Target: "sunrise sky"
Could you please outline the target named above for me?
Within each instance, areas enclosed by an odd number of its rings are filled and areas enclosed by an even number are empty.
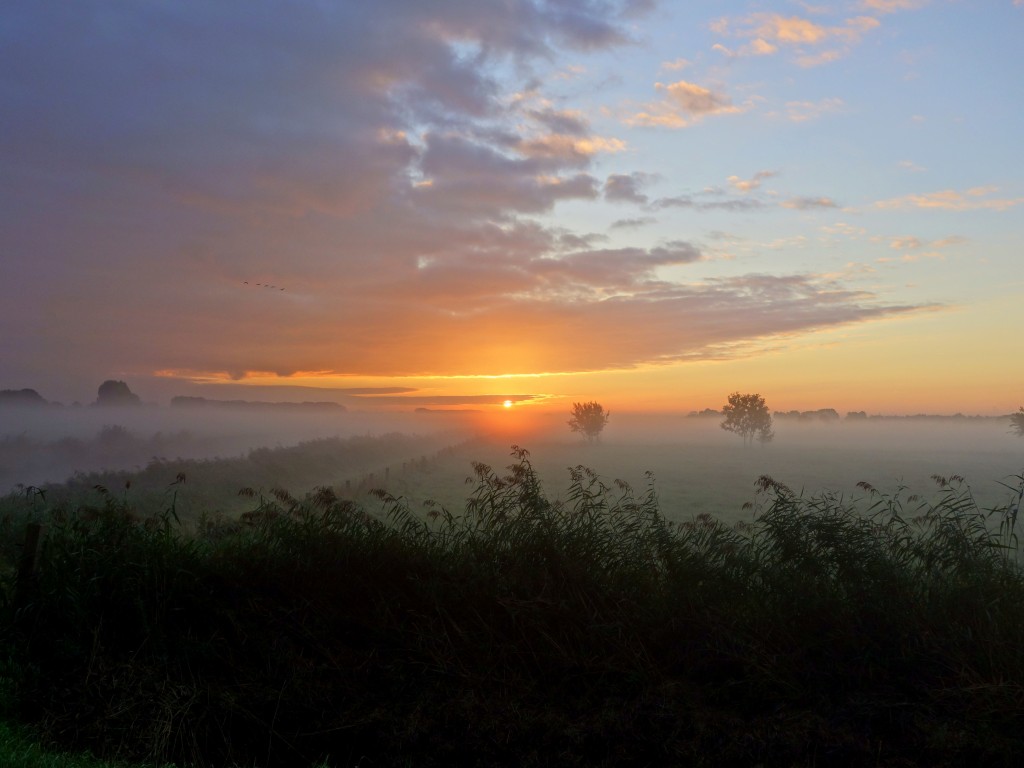
[[[124,379],[146,401],[166,403],[173,394],[256,399],[337,399],[352,408],[502,408],[566,409],[573,400],[598,400],[614,411],[682,411],[721,406],[732,390],[760,392],[775,410],[833,408],[881,413],[1009,413],[1024,402],[1024,357],[1021,353],[1024,219],[1024,0],[823,0],[819,2],[499,0],[57,2],[11,0],[0,19],[0,324],[0,388],[35,387],[46,399],[90,402],[104,378]]]

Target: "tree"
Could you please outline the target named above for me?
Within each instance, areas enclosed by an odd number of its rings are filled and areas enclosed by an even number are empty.
[[[1024,437],[1024,407],[1021,407],[1018,413],[1014,414],[1010,417],[1011,428],[1019,437]]]
[[[592,401],[584,403],[573,403],[572,418],[567,422],[573,432],[580,432],[590,441],[596,441],[608,421],[611,412],[606,412],[600,403]]]
[[[728,402],[722,409],[725,419],[720,425],[722,429],[739,434],[744,440],[744,444],[752,444],[755,437],[762,443],[770,442],[775,435],[772,427],[773,421],[764,398],[757,394],[743,394],[736,392],[728,396]]]
[[[131,391],[127,384],[123,381],[115,380],[106,380],[99,386],[96,405],[107,406],[141,405],[141,401],[139,397]]]

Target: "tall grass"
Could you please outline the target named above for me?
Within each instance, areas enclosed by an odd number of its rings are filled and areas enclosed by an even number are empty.
[[[469,498],[461,511],[429,504],[421,514],[406,500],[378,491],[379,508],[367,511],[323,488],[297,499],[283,491],[251,496],[253,507],[241,520],[208,519],[186,533],[175,526],[173,499],[161,515],[137,520],[124,496],[99,493],[92,502],[27,510],[49,522],[48,544],[35,582],[5,590],[3,649],[19,717],[52,739],[104,755],[205,766],[357,765],[795,765],[1018,764],[1024,753],[1024,581],[1017,559],[1016,523],[1024,477],[1004,507],[980,510],[962,479],[944,479],[934,500],[882,495],[865,485],[863,499],[850,501],[829,493],[805,497],[764,476],[751,522],[733,527],[702,514],[676,526],[662,516],[652,480],[642,492],[574,466],[564,498],[554,500],[543,490],[526,451],[517,448],[506,472],[475,463]]]

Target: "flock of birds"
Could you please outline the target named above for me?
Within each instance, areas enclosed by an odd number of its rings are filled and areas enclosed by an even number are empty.
[[[283,291],[286,289],[282,287],[278,288],[277,286],[269,285],[270,284],[255,283],[255,287],[263,287],[276,290]],[[243,281],[243,285],[250,285],[249,281]]]

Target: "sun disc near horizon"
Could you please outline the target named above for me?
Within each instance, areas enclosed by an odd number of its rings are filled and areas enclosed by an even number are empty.
[[[511,400],[505,400],[503,403],[503,407],[507,409],[512,407],[513,404]]]

